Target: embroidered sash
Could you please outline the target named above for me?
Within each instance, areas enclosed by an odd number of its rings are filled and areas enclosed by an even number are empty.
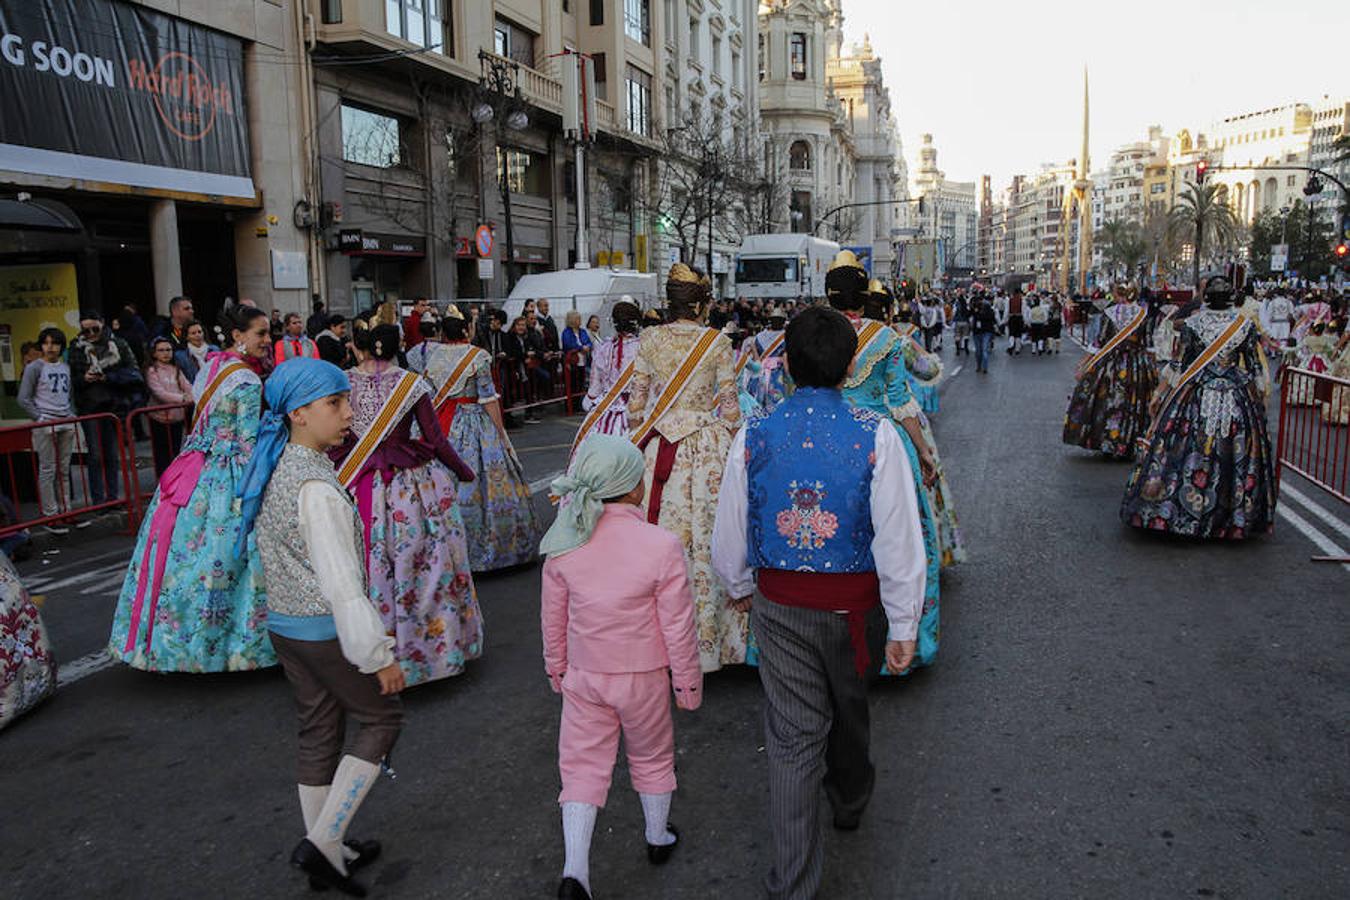
[[[633,443],[641,446],[660,419],[675,403],[688,385],[692,376],[711,349],[720,333],[714,329],[706,329],[687,354],[665,386],[642,423],[630,436]]]
[[[349,491],[355,484],[358,476],[373,454],[402,419],[412,402],[420,398],[421,393],[415,391],[423,377],[413,372],[404,372],[400,380],[382,406],[368,429],[345,459],[338,472],[337,478]]]
[[[629,382],[635,370],[635,359],[629,362],[621,372],[615,382],[602,398],[591,410],[583,420],[573,440],[569,455],[575,454],[577,448],[594,427],[600,422],[605,414],[626,389]]]
[[[1238,314],[1221,334],[1203,350],[1181,375],[1160,406],[1145,438],[1145,442],[1151,443],[1159,424],[1185,387],[1199,375],[1230,343],[1250,323],[1246,317]]]
[[[1141,305],[1136,315],[1093,356],[1084,364],[1083,373],[1091,371],[1094,367],[1134,334],[1143,323],[1147,315],[1147,308]]]
[[[786,335],[785,331],[777,336],[761,354],[761,359],[765,359],[771,356],[784,344]]]
[[[854,357],[854,364],[865,356],[866,351],[870,349],[873,343],[881,338],[885,330],[885,326],[878,321],[870,320],[859,330],[857,337],[857,350]]]
[[[911,323],[906,324],[895,328],[895,330],[902,340],[913,336],[918,330],[916,326]]]
[[[471,368],[479,355],[485,352],[479,348],[470,346],[469,350],[462,358],[436,393],[433,400],[433,406],[438,410],[451,395],[459,392],[463,386],[463,381],[466,374]]]
[[[753,344],[748,340],[743,347],[735,363],[735,376],[739,378],[752,357]]]
[[[209,404],[214,395],[229,376],[238,372],[248,370],[248,366],[242,362],[234,361],[220,367],[210,380],[201,397],[197,402],[193,414],[193,418],[189,431],[194,433],[197,426],[204,418],[209,408]]]

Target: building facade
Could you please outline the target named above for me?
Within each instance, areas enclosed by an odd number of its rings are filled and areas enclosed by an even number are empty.
[[[921,238],[936,239],[941,242],[940,262],[947,277],[969,277],[975,273],[978,256],[978,213],[975,182],[951,182],[938,167],[936,148],[931,134],[924,134],[918,157],[918,164],[911,177],[911,196],[922,199],[923,211],[912,220],[919,228]]]

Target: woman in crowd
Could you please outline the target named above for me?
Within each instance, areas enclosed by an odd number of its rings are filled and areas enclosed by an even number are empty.
[[[627,300],[621,300],[615,304],[611,314],[616,335],[595,345],[592,371],[587,395],[583,400],[583,408],[588,413],[581,426],[573,443],[574,448],[591,433],[613,434],[623,436],[628,434],[627,404],[629,399],[629,387],[638,352],[641,311],[637,305]]]
[[[601,318],[597,315],[591,315],[587,320],[586,325],[586,329],[591,339],[591,343],[593,347],[597,347],[603,340],[601,332]],[[632,300],[625,295],[625,299]]]
[[[466,323],[458,309],[451,304],[442,320],[443,351],[430,359],[427,373],[440,425],[453,448],[474,474],[473,480],[460,482],[458,497],[460,513],[466,529],[470,567],[477,573],[528,563],[535,558],[542,529],[532,503],[530,490],[504,426],[501,404],[492,377],[492,358],[488,352],[470,343]]]
[[[205,329],[200,322],[190,321],[185,330],[186,346],[176,351],[174,355],[174,362],[183,373],[189,383],[195,382],[196,377],[209,354],[219,352],[219,347],[206,341]]]
[[[591,362],[593,346],[589,332],[581,327],[581,315],[576,309],[566,312],[564,329],[560,337],[560,343],[566,365],[570,366],[571,375],[570,388],[573,393],[580,393],[587,382],[587,375]]]
[[[353,418],[351,431],[344,444],[330,453],[338,467],[338,480],[354,494],[365,533],[368,591],[388,631],[396,640],[395,653],[409,686],[461,674],[468,660],[477,659],[482,653],[482,622],[469,563],[465,528],[458,509],[458,482],[473,481],[474,475],[446,440],[435,413],[426,379],[395,364],[400,348],[398,328],[390,324],[367,329],[359,321],[353,331],[353,347],[359,365],[349,372]]]
[[[186,412],[182,405],[193,403],[192,385],[173,361],[174,351],[172,341],[162,336],[151,341],[149,362],[145,372],[145,380],[150,393],[150,403],[154,406],[175,406],[179,408],[147,412],[151,422],[149,426],[156,477],[160,477],[181,449]]]
[[[194,383],[195,419],[178,457],[165,471],[145,516],[115,612],[109,649],[113,656],[137,668],[152,671],[209,672],[252,669],[276,664],[265,628],[266,598],[253,538],[242,538],[236,498],[240,480],[255,442],[261,414],[261,362],[271,351],[268,316],[256,308],[236,305],[227,313],[221,329],[231,338],[230,349],[211,355]]]
[[[679,536],[684,544],[696,609],[700,660],[703,671],[718,671],[723,665],[746,662],[749,603],[733,606],[711,568],[711,544],[721,477],[733,434],[741,423],[735,383],[735,362],[730,340],[702,324],[712,300],[708,279],[681,263],[672,267],[667,278],[667,304],[673,322],[642,331],[627,415],[633,441],[644,450],[647,520]]]

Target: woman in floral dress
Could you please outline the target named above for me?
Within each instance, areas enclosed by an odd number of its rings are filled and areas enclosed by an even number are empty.
[[[643,330],[628,408],[629,426],[646,459],[645,485],[648,520],[680,537],[686,552],[690,583],[695,599],[700,663],[705,672],[746,661],[749,605],[732,609],[727,594],[711,568],[711,544],[717,504],[726,457],[741,416],[735,385],[735,361],[730,340],[702,324],[712,298],[707,280],[682,263],[674,265],[666,284],[668,305],[673,322]],[[706,348],[676,399],[664,410],[655,409],[683,364],[698,346]]]
[[[165,672],[212,672],[257,669],[277,662],[265,627],[266,601],[259,558],[251,535],[238,547],[240,523],[237,489],[255,441],[261,415],[262,385],[259,372],[271,346],[267,315],[256,308],[235,306],[226,314],[222,332],[230,336],[230,349],[208,356],[193,385],[197,420],[184,441],[181,452],[164,473],[144,518],[113,619],[109,648],[112,655],[138,669]]]
[[[29,596],[8,557],[0,553],[0,730],[52,694],[56,687],[57,668],[38,609]]]
[[[587,394],[583,400],[583,409],[588,413],[602,401],[637,354],[639,345],[638,333],[640,329],[641,311],[635,303],[620,300],[611,311],[615,335],[594,345],[593,362]],[[627,401],[630,392],[624,389],[593,425],[592,432],[624,436],[628,433]]]
[[[438,418],[451,445],[475,476],[472,481],[462,481],[459,487],[459,509],[466,529],[470,566],[474,572],[486,572],[534,561],[542,531],[523,471],[505,430],[500,403],[493,380],[491,354],[468,343],[467,325],[458,309],[451,304],[441,321],[444,351],[430,361],[426,376],[438,402]],[[473,357],[452,385],[445,386],[469,354]]]
[[[459,510],[459,481],[470,481],[475,477],[447,441],[437,419],[427,382],[392,363],[400,348],[399,331],[393,324],[367,329],[357,322],[352,335],[358,366],[349,372],[354,425],[346,443],[332,452],[340,477],[352,489],[366,534],[368,590],[389,634],[396,638],[395,653],[409,686],[461,674],[467,662],[482,654],[483,626],[469,563],[465,529]],[[364,458],[347,459],[363,445],[361,438],[387,418],[392,427]],[[411,390],[395,395],[407,375]]]
[[[1069,402],[1062,434],[1063,443],[1098,451],[1107,456],[1123,460],[1132,457],[1136,440],[1150,425],[1149,406],[1158,384],[1157,367],[1147,350],[1149,332],[1146,309],[1123,291],[1118,291],[1118,302],[1106,310],[1094,353],[1081,363],[1076,373],[1076,384]],[[1114,340],[1128,330],[1128,335]]]
[[[1141,441],[1142,449],[1127,485],[1120,515],[1124,523],[1140,528],[1200,538],[1241,539],[1267,533],[1272,527],[1277,499],[1261,365],[1261,337],[1257,325],[1231,306],[1231,289],[1225,279],[1211,279],[1205,290],[1207,307],[1189,316],[1179,330],[1182,352],[1177,386],[1158,405],[1156,422]]]

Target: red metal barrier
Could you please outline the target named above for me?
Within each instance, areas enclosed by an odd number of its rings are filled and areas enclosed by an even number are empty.
[[[31,423],[0,429],[0,489],[14,506],[13,518],[0,524],[0,538],[36,526],[59,526],[82,516],[125,508],[128,513],[128,531],[133,527],[130,459],[126,429],[122,420],[111,412]],[[92,454],[85,423],[98,423],[100,427],[113,429],[118,499],[93,502],[89,471]],[[51,455],[53,467],[49,478],[43,478],[39,463],[39,449]],[[55,511],[49,514],[43,511],[42,497],[44,491],[50,491],[48,508]],[[81,464],[76,467],[75,458],[81,457]]]
[[[576,362],[580,355],[577,350],[565,353],[549,354],[543,359],[532,359],[524,363],[509,359],[496,360],[491,368],[504,413],[516,412],[558,403],[563,404],[565,414],[572,415],[579,407],[579,399],[585,395],[587,388],[586,379]]]
[[[178,454],[188,426],[191,422],[192,404],[167,404],[136,409],[127,415],[124,433],[127,437],[127,449],[129,461],[129,497],[132,501],[129,508],[133,523],[138,523],[155,490],[160,476],[168,465]],[[137,420],[146,428],[153,468],[153,478],[144,481],[141,476],[140,458],[135,437]],[[158,416],[180,410],[184,413],[183,421],[176,423],[159,421]]]
[[[1343,503],[1350,504],[1350,380],[1302,369],[1287,368],[1282,372],[1278,436],[1276,452],[1276,481],[1278,486],[1283,470],[1288,469]],[[1315,557],[1319,560],[1340,561],[1328,557]]]

